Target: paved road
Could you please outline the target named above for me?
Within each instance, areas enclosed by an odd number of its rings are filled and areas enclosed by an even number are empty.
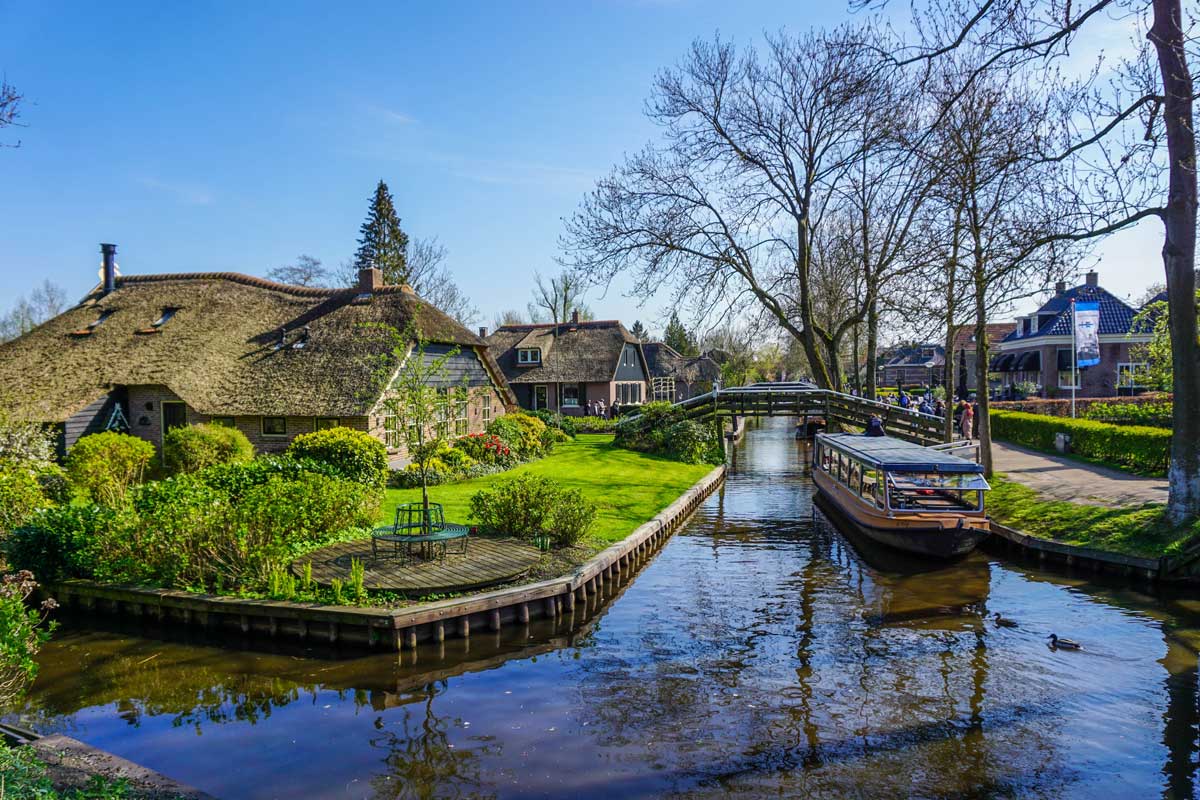
[[[1027,486],[1050,498],[1085,504],[1109,506],[1167,502],[1168,486],[1166,479],[1148,478],[1031,450],[1011,444],[993,442],[994,469],[1012,480]]]

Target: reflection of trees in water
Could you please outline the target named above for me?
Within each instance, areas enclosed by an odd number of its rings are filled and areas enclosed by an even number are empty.
[[[448,689],[445,681],[425,685],[421,691],[423,702],[404,706],[401,719],[377,719],[375,724],[379,733],[370,739],[371,747],[386,750],[383,760],[387,772],[371,779],[375,798],[394,800],[418,798],[488,797],[495,795],[486,788],[481,772],[480,756],[498,756],[502,749],[498,742],[481,743],[472,748],[456,747],[449,739],[452,728],[462,729],[462,720],[439,717],[434,711],[435,699]]]

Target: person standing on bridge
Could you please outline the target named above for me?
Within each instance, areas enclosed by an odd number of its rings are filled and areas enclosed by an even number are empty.
[[[973,422],[974,412],[972,404],[965,400],[962,403],[962,412],[960,420],[961,433],[965,439],[969,440],[973,439]]]

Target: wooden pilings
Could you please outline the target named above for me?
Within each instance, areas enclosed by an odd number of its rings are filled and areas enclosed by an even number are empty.
[[[577,610],[587,613],[604,597],[611,597],[723,481],[726,469],[721,465],[710,472],[678,499],[623,540],[605,549],[567,576],[511,588],[399,609],[363,608],[255,600],[71,580],[45,587],[60,602],[88,611],[120,610],[161,621],[161,625],[211,628],[246,635],[260,634],[304,640],[311,637],[333,644],[355,644],[396,650],[415,650],[422,641],[443,642],[451,633],[463,639],[485,629],[498,633],[507,625],[527,625],[536,615],[551,620],[574,619]]]

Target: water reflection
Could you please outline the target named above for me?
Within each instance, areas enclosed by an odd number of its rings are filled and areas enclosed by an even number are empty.
[[[803,446],[780,421],[750,429],[728,482],[622,593],[568,623],[531,625],[528,631],[427,646],[413,659],[382,655],[339,660],[311,651],[243,652],[196,642],[165,642],[114,633],[71,631],[46,649],[43,673],[22,714],[41,730],[61,729],[226,797],[747,796],[1192,797],[1197,755],[1197,603],[1056,577],[979,554],[932,571],[848,538],[812,504]],[[1050,651],[1043,638],[1051,631],[1083,640],[1085,652]],[[984,618],[996,610],[1020,624],[1000,629]]]

